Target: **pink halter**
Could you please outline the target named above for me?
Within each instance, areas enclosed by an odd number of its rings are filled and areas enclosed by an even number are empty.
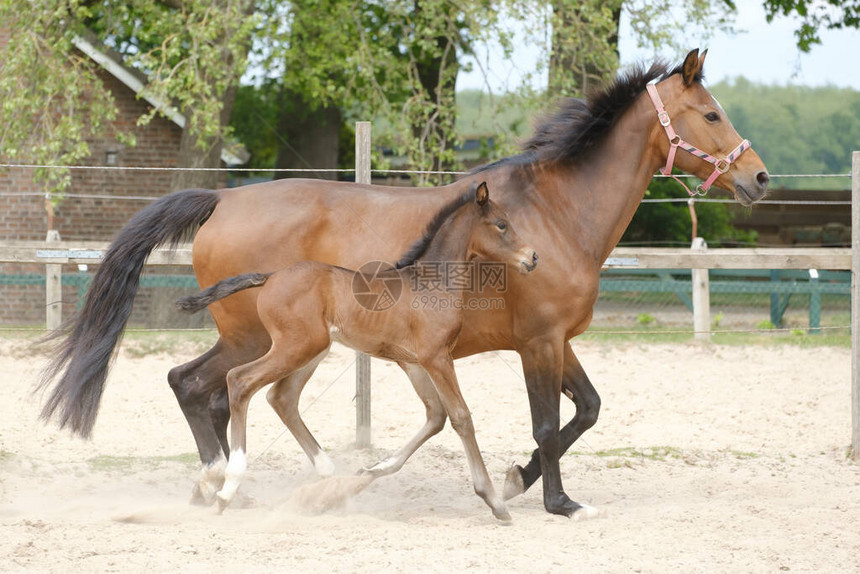
[[[646,87],[656,110],[659,121],[664,128],[670,143],[670,147],[665,167],[661,168],[660,173],[671,177],[680,183],[687,191],[690,196],[699,195],[705,195],[715,180],[729,169],[730,165],[746,150],[751,148],[750,142],[745,139],[733,150],[729,153],[726,159],[719,159],[699,149],[680,138],[673,129],[670,118],[664,107],[655,85],[649,83]],[[671,173],[676,152],[678,147],[714,165],[715,169],[709,177],[692,192],[682,181]]]

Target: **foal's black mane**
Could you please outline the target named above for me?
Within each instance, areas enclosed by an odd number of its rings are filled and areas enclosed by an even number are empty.
[[[506,165],[524,166],[539,163],[573,163],[580,159],[609,133],[616,119],[621,116],[645,89],[647,84],[655,80],[661,80],[682,71],[683,65],[670,68],[664,61],[655,61],[649,68],[639,65],[620,75],[606,87],[590,95],[587,99],[569,98],[561,102],[558,111],[546,118],[535,130],[535,134],[524,145],[521,153],[475,169],[472,173],[477,173],[493,168]],[[703,77],[700,71],[693,80],[701,82]]]
[[[395,265],[397,269],[403,268],[413,264],[425,253],[442,226],[459,208],[472,201],[474,202],[476,186],[472,185],[469,190],[453,200],[439,210],[426,227],[421,237],[412,244]]]

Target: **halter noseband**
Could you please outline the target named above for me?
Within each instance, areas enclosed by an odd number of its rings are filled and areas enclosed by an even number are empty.
[[[738,146],[731,151],[725,159],[719,159],[699,149],[680,138],[673,129],[670,118],[663,105],[655,84],[648,84],[646,88],[656,110],[660,125],[664,127],[670,146],[666,164],[660,171],[661,175],[669,176],[679,182],[687,191],[690,196],[699,195],[705,195],[715,180],[722,174],[728,171],[731,164],[745,151],[752,148],[749,140],[744,139]],[[701,184],[697,186],[695,192],[691,191],[683,182],[671,173],[676,152],[679,147],[684,150],[714,165],[715,169],[709,177]]]

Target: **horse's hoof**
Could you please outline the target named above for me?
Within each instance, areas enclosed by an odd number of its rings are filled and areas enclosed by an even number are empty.
[[[573,517],[575,513],[583,508],[583,506],[569,498],[566,494],[563,493],[555,499],[549,501],[545,499],[544,503],[546,511],[550,513],[565,516],[569,518]]]
[[[232,501],[221,497],[220,493],[216,495],[217,506],[216,507],[216,514],[221,515],[230,504]]]
[[[601,515],[600,511],[596,508],[585,504],[581,504],[579,509],[575,510],[571,517],[572,521],[583,521],[593,519],[598,517]]]
[[[521,466],[517,465],[512,465],[507,472],[503,492],[503,496],[504,500],[509,500],[526,492],[522,473],[523,470]]]
[[[501,524],[508,525],[512,523],[512,518],[510,514],[506,508],[500,509],[493,509],[493,514],[495,518],[499,520]]]
[[[207,507],[213,504],[215,497],[211,494],[207,497],[204,493],[200,483],[195,483],[192,492],[189,502],[191,505]]]

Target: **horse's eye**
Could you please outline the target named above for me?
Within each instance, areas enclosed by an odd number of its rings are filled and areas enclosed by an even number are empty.
[[[713,111],[706,114],[705,117],[709,122],[714,122],[719,121],[720,117],[718,113]]]
[[[507,225],[504,221],[498,221],[496,224],[497,228],[502,231],[503,231],[506,229]]]

